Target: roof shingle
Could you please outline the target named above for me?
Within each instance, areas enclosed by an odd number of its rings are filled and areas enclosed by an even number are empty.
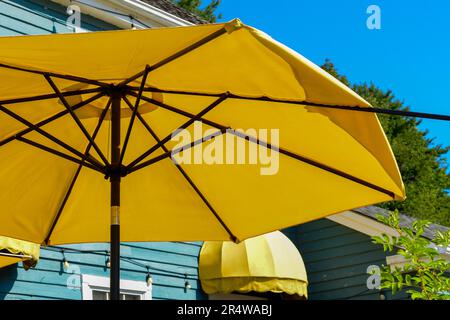
[[[389,211],[375,206],[368,206],[366,207],[350,210],[363,215],[372,219],[377,220],[376,215],[380,214],[386,217],[389,215]],[[433,239],[437,231],[445,232],[450,230],[450,228],[440,225],[431,223],[427,228],[426,226],[423,236],[431,240]],[[399,214],[400,220],[400,226],[411,227],[412,223],[417,220],[404,214]]]
[[[180,18],[195,24],[204,24],[209,23],[194,14],[183,8],[179,7],[169,0],[140,0],[157,8],[167,12]]]

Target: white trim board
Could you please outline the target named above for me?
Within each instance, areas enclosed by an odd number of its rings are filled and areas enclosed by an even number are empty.
[[[340,213],[336,214],[326,217],[328,219],[339,224],[369,236],[379,236],[382,234],[386,234],[390,236],[399,236],[398,232],[392,228],[382,223],[358,213],[351,211],[347,211]],[[446,257],[450,256],[450,247],[440,253]]]
[[[135,20],[133,22],[128,16],[132,16],[146,25],[150,27],[188,26],[194,24],[140,0],[82,0],[78,1],[74,0],[50,0],[67,8],[70,4],[79,6],[82,14],[86,14],[116,26],[122,29],[130,29],[132,22],[136,29],[143,29],[147,27]],[[111,12],[103,11],[104,9]],[[101,10],[95,8],[101,8]]]
[[[382,223],[369,218],[357,213],[350,211],[344,211],[344,212],[325,217],[332,221],[342,225],[350,228],[361,233],[371,236],[380,235],[384,233],[391,236],[398,236],[398,233],[392,228]]]
[[[83,274],[81,275],[82,285],[82,300],[92,300],[92,290],[108,291],[110,287],[110,281],[109,277],[95,276],[93,275]],[[143,300],[152,300],[152,285],[147,285],[146,281],[121,280],[120,281],[120,293],[125,294],[133,294],[140,295]]]

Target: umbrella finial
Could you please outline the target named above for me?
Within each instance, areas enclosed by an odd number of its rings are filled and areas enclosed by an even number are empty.
[[[244,27],[244,25],[240,19],[236,18],[232,20],[225,24],[225,27],[224,27],[228,33],[231,33],[243,27]]]

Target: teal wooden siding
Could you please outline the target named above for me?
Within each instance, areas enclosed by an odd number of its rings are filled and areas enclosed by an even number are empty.
[[[369,276],[367,272],[368,266],[373,265],[381,266],[386,264],[386,256],[381,246],[372,243],[370,237],[366,235],[327,219],[321,219],[288,229],[284,232],[297,246],[304,260],[309,282],[308,290],[309,300],[332,300],[355,299],[365,299],[376,300],[380,299],[380,292],[376,290],[369,290],[366,283]],[[388,292],[382,292],[386,299],[407,299],[406,293],[398,293],[394,297]]]
[[[69,262],[69,269],[64,269],[62,252],[41,248],[41,258],[36,268],[25,271],[20,263],[0,270],[0,299],[72,299],[77,300],[82,299],[81,282],[81,274],[109,277],[109,270],[106,265],[108,244],[84,244],[67,246],[73,248],[99,252],[85,253],[74,253],[65,251],[64,255]],[[154,300],[167,299],[206,299],[201,291],[198,279],[198,255],[202,244],[191,242],[163,242],[161,243],[135,243],[121,244],[121,279],[140,281],[145,283],[147,272],[146,266],[148,266],[153,279],[152,294]],[[185,289],[185,280],[190,282],[191,289]]]
[[[0,0],[0,36],[41,34],[60,33],[74,33],[74,28],[66,23],[68,16],[66,12],[66,8],[50,1],[24,0]],[[111,30],[118,28],[105,22],[95,19],[90,16],[81,14],[81,27],[89,31]]]

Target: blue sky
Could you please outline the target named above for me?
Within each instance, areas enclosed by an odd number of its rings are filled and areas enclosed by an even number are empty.
[[[237,17],[247,24],[258,28],[297,51],[320,66],[326,58],[330,58],[335,64],[339,71],[347,76],[352,83],[372,82],[384,89],[391,89],[397,98],[404,101],[414,111],[450,114],[450,0],[423,1],[419,0],[348,0],[344,1],[326,0],[223,0],[217,12],[223,15],[222,21],[227,21]],[[450,146],[450,122],[431,120],[424,120],[420,128],[429,130],[429,137],[436,137],[436,143]],[[381,30],[369,30],[365,24],[369,15],[365,12],[370,5],[377,5],[381,10]]]

